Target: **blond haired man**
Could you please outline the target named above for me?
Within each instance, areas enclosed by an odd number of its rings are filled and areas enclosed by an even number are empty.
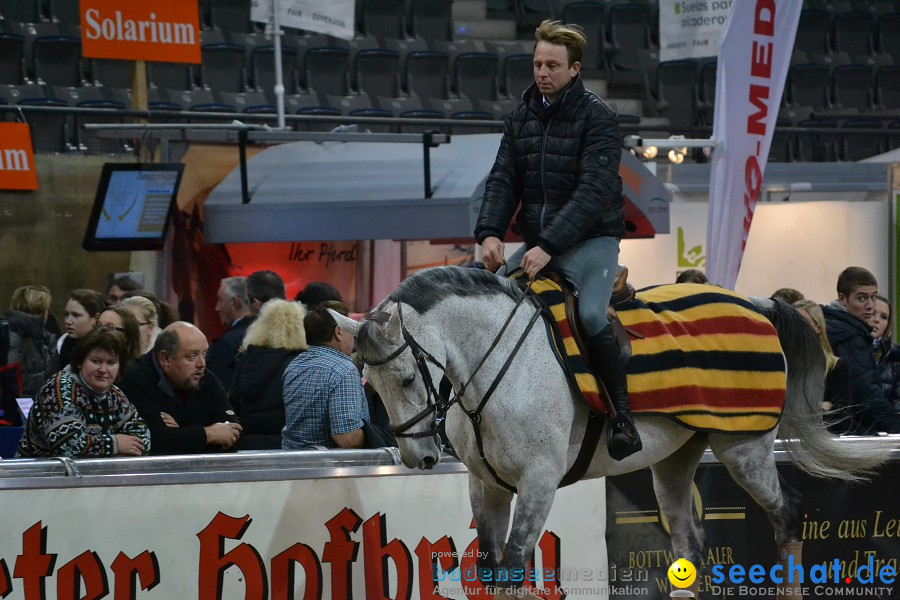
[[[533,63],[535,83],[525,91],[522,100],[506,117],[503,135],[494,165],[485,187],[484,200],[475,229],[475,237],[482,246],[486,268],[504,274],[520,266],[530,278],[548,266],[568,277],[580,292],[579,316],[587,338],[592,365],[608,392],[618,415],[610,424],[609,453],[618,461],[641,449],[641,442],[630,416],[625,374],[617,342],[605,314],[616,273],[620,238],[625,235],[623,190],[618,171],[623,144],[614,111],[596,95],[585,89],[579,72],[586,39],[578,25],[564,25],[557,21],[544,21],[537,29]],[[526,244],[506,260],[502,239],[516,210],[517,222]]]

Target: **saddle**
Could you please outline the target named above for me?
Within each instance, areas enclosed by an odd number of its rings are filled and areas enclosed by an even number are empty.
[[[609,322],[617,338],[623,363],[627,363],[632,354],[631,336],[642,338],[640,334],[625,327],[618,316],[616,307],[631,301],[635,298],[635,289],[627,280],[629,271],[626,265],[619,263],[607,312]],[[591,364],[587,345],[584,340],[584,336],[578,316],[578,295],[571,281],[557,273],[551,273],[546,276],[559,285],[564,294],[565,302],[566,316],[571,327],[573,337],[582,356],[588,358],[587,363]]]
[[[554,350],[556,358],[564,368],[572,384],[579,389],[583,398],[594,414],[603,415],[614,415],[615,411],[597,373],[593,372],[586,336],[582,333],[578,316],[578,295],[572,283],[559,273],[550,273],[532,283],[531,290],[546,314],[546,323],[550,337],[554,340]],[[619,264],[608,311],[608,319],[618,340],[621,361],[627,362],[632,355],[630,336],[644,337],[626,328],[617,316],[616,307],[632,301],[636,291],[627,281],[628,268]],[[524,277],[519,273],[511,276],[524,286]],[[583,375],[593,375],[587,379]]]

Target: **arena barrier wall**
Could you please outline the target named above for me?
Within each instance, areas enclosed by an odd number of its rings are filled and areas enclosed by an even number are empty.
[[[431,472],[412,471],[399,464],[397,451],[247,452],[235,455],[77,460],[3,461],[0,465],[0,495],[5,511],[0,537],[0,595],[12,599],[50,598],[247,599],[459,599],[487,597],[472,570],[477,554],[465,467],[449,458]],[[606,570],[604,480],[593,480],[561,491],[537,546],[534,567],[552,572],[544,598],[561,599],[556,574],[587,570],[598,575]],[[580,584],[582,597],[606,596],[605,581],[591,580]]]

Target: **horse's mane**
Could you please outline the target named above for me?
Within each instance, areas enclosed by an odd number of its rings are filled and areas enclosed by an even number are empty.
[[[428,269],[415,273],[404,280],[390,296],[390,300],[406,303],[420,313],[425,313],[441,301],[451,296],[465,297],[505,295],[514,300],[518,300],[522,295],[522,291],[506,278],[497,277],[493,273],[480,269],[447,266]]]

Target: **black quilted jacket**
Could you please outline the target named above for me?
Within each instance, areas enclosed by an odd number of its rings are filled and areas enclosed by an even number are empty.
[[[622,186],[618,172],[622,145],[621,135],[613,110],[594,94],[585,89],[581,77],[576,77],[564,92],[560,100],[546,109],[541,104],[542,96],[534,84],[523,94],[523,101],[506,116],[503,136],[494,166],[485,186],[484,199],[476,225],[475,236],[479,244],[488,236],[503,238],[514,212],[521,205],[517,217],[518,226],[529,248],[538,245],[551,255],[562,255],[581,240],[602,236],[621,237],[625,234]]]

